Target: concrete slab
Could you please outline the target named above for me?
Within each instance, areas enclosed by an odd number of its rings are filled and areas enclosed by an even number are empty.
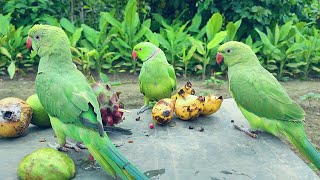
[[[177,179],[185,180],[188,179],[200,180],[239,179],[294,179],[305,180],[320,179],[310,168],[283,143],[277,138],[264,133],[260,134],[258,138],[254,139],[233,128],[230,121],[234,120],[238,123],[248,126],[246,121],[232,99],[226,99],[221,108],[216,114],[209,116],[199,118],[193,121],[183,121],[175,119],[176,124],[174,127],[166,126],[157,126],[153,129],[149,129],[148,126],[151,121],[151,112],[149,111],[143,114],[140,121],[136,121],[136,110],[129,114],[126,114],[126,120],[120,126],[124,128],[128,128],[132,129],[133,135],[129,136],[118,136],[110,135],[110,137],[115,144],[119,145],[118,150],[143,172],[147,171],[152,174],[158,170],[163,168],[164,173],[157,178],[166,180]],[[52,129],[40,129],[34,126],[30,126],[27,136],[13,139],[0,139],[0,179],[11,180],[17,180],[17,168],[20,161],[24,156],[39,148],[47,146],[47,142],[56,142]],[[85,171],[80,161],[88,156],[88,151],[84,149],[81,153],[72,152],[66,153],[75,161],[77,168],[77,173],[75,179],[112,179],[104,171],[100,169],[93,171]],[[205,128],[203,132],[199,131],[201,127]],[[38,142],[46,138],[46,142]],[[188,129],[190,125],[195,129]],[[134,143],[127,143],[131,139]]]

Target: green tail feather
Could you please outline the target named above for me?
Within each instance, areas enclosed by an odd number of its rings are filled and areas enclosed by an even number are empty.
[[[301,129],[291,128],[287,128],[287,131],[283,132],[292,144],[299,149],[300,152],[306,157],[315,165],[318,170],[320,170],[320,154],[317,150],[311,143],[304,132],[305,131],[301,131]]]
[[[122,178],[123,179],[138,179],[140,180],[149,179],[142,173],[132,164],[125,158],[124,158],[112,143],[106,135],[102,138],[100,137],[98,133],[91,131],[86,131],[91,134],[87,134],[82,136],[87,138],[82,139],[89,151],[95,159],[100,164],[102,168],[108,172],[111,176],[115,177],[116,174]]]

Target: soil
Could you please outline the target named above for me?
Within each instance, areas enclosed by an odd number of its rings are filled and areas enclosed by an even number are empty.
[[[320,79],[311,79],[307,81],[293,80],[281,83],[287,91],[290,97],[298,103],[306,111],[305,126],[305,130],[307,135],[315,147],[320,151],[320,99],[312,99],[309,101],[304,101],[299,98],[302,96],[311,92],[316,93],[320,93]],[[137,75],[123,73],[115,74],[108,75],[110,82],[121,82],[120,85],[112,87],[113,91],[117,91],[122,92],[120,96],[124,103],[126,109],[136,109],[141,107],[144,102],[143,95],[139,92],[138,79]],[[30,75],[29,77],[23,77],[25,78],[17,77],[11,81],[6,78],[0,80],[0,99],[11,96],[20,98],[25,100],[35,92],[34,83],[34,75]],[[228,89],[228,84],[216,85],[212,83],[208,85],[204,85],[203,81],[198,78],[188,78],[192,83],[197,95],[205,95],[209,94],[222,95],[224,99],[231,98]],[[182,86],[188,79],[178,78],[178,87]],[[290,145],[295,152],[309,164],[307,160],[300,155],[296,148],[295,148]],[[281,137],[281,138],[285,143],[290,144],[285,138]],[[320,171],[315,171],[320,177]]]

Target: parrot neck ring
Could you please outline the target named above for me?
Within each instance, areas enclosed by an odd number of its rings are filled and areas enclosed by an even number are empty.
[[[147,61],[153,58],[157,55],[160,50],[160,48],[158,48],[151,56],[146,59],[146,61]]]

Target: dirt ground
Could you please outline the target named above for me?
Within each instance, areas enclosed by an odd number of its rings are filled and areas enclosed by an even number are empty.
[[[305,128],[307,135],[316,148],[320,151],[320,99],[313,99],[309,101],[302,101],[299,97],[311,92],[316,93],[320,93],[320,79],[312,79],[307,81],[293,80],[281,83],[287,91],[290,97],[302,106],[306,113]],[[124,103],[126,109],[134,109],[139,108],[144,104],[143,95],[139,93],[138,76],[122,73],[124,74],[110,75],[108,76],[111,81],[121,82],[121,85],[111,87],[113,90],[121,92],[120,96]],[[20,98],[25,100],[32,94],[35,92],[34,85],[34,75],[26,78],[20,78],[18,77],[13,80],[3,79],[0,78],[0,99],[11,96]],[[212,84],[208,85],[204,85],[202,80],[198,78],[188,78],[192,83],[197,95],[205,95],[213,93],[217,95],[222,95],[224,99],[231,97],[228,91],[228,83],[219,86]],[[182,86],[188,79],[178,78],[178,87]],[[291,148],[301,157],[302,157],[295,148]],[[285,143],[289,144],[285,138],[281,138]],[[315,172],[320,176],[320,170]],[[305,160],[307,164],[309,162]]]

